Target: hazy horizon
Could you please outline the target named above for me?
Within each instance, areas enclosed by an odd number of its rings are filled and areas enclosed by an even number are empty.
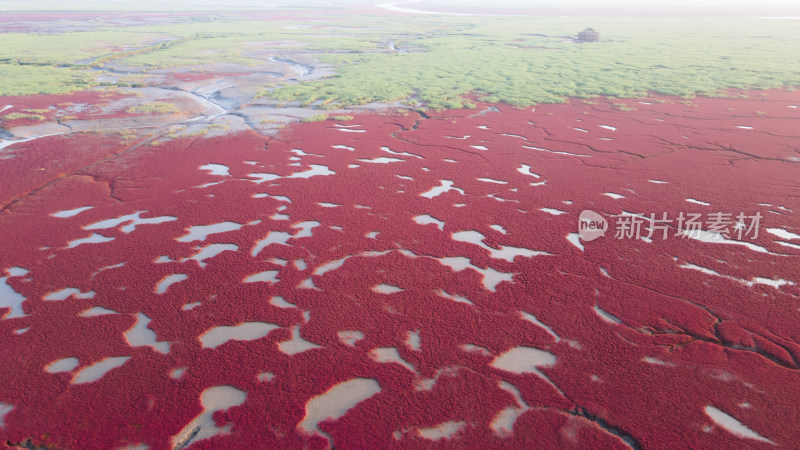
[[[69,1],[39,0],[0,0],[0,10],[11,11],[33,11],[130,10],[134,11],[161,10],[229,11],[261,9],[265,10],[286,9],[367,7],[391,4],[432,11],[442,8],[447,10],[462,9],[507,9],[526,10],[549,9],[563,10],[568,9],[609,10],[630,9],[636,11],[652,9],[669,10],[700,10],[719,9],[721,14],[734,10],[795,12],[800,14],[800,7],[794,0],[769,0],[756,3],[748,0],[708,0],[700,2],[691,0],[674,0],[670,1],[656,0],[645,3],[633,0],[609,0],[601,4],[588,0],[568,0],[557,2],[550,0],[497,0],[488,5],[484,2],[473,0],[424,0],[402,1],[360,0],[305,0],[297,1],[275,0],[237,0],[229,2],[196,0],[119,0],[111,2],[103,2],[95,0],[73,0]]]

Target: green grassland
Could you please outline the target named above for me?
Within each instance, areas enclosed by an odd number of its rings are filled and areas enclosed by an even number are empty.
[[[0,64],[0,96],[25,95],[31,95],[43,93],[52,94],[65,94],[86,89],[95,85],[94,77],[90,74],[80,70],[50,66],[40,66],[9,64]]]
[[[390,21],[382,26],[375,26],[375,18],[348,18],[346,22],[330,24],[334,29],[312,27],[302,22],[272,20],[267,22],[249,21],[231,21],[222,19],[217,22],[183,24],[166,27],[162,26],[140,27],[135,30],[150,35],[164,35],[183,38],[171,45],[149,52],[141,53],[120,62],[126,65],[151,69],[181,66],[194,66],[221,62],[253,66],[263,63],[257,51],[278,42],[282,50],[295,50],[322,54],[344,52],[359,54],[386,48],[378,43],[388,35],[422,34],[426,31],[426,25],[407,24],[400,21]]]
[[[315,22],[282,20],[259,21],[219,15],[168,25],[109,28],[85,32],[0,34],[0,95],[71,92],[98,84],[96,80],[108,63],[147,69],[178,67],[201,70],[204,65],[223,62],[252,68],[264,63],[265,49],[278,42],[282,52],[300,51],[336,67],[335,76],[313,82],[266,85],[258,96],[334,108],[377,102],[403,101],[412,106],[437,109],[470,106],[465,94],[473,94],[483,100],[521,105],[562,101],[567,97],[613,96],[618,97],[640,96],[650,92],[682,96],[715,95],[725,88],[767,88],[800,86],[800,60],[793,57],[800,28],[799,22],[744,18],[589,18],[334,16]],[[602,42],[577,44],[563,37],[575,34],[589,25],[601,32]],[[390,40],[407,53],[388,52]]]
[[[159,38],[156,34],[149,36],[143,33],[136,33],[133,40],[130,33],[102,31],[98,32],[71,32],[47,34],[43,33],[6,33],[0,34],[0,44],[4,50],[0,53],[0,62],[21,62],[29,64],[57,64],[70,65],[77,64],[83,60],[92,60],[112,52],[111,48],[127,45],[141,45],[144,40]]]
[[[148,103],[134,106],[127,109],[127,113],[140,114],[152,114],[156,113],[161,114],[174,113],[179,112],[177,108],[174,104],[166,102],[152,102]]]
[[[1,119],[8,120],[26,119],[31,120],[44,120],[46,117],[40,114],[22,113],[10,113],[12,114],[3,115]]]
[[[471,25],[452,23],[452,30],[413,40],[423,52],[400,54],[323,55],[319,59],[340,65],[336,76],[319,82],[289,85],[263,94],[282,100],[300,100],[306,103],[318,101],[333,107],[408,99],[434,109],[469,106],[464,94],[477,93],[482,99],[520,105],[561,101],[567,96],[588,97],[600,95],[619,97],[640,96],[649,92],[685,96],[698,94],[713,95],[726,88],[768,88],[800,86],[800,61],[790,56],[796,51],[795,36],[800,30],[799,23],[746,19],[587,19],[494,19]],[[603,42],[578,44],[557,38],[535,36],[531,33],[559,36],[574,34],[588,23],[602,32]]]

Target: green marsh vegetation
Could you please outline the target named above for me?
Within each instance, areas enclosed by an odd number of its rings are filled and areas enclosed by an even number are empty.
[[[138,114],[163,114],[174,113],[178,112],[178,108],[174,104],[167,102],[152,102],[134,106],[127,109],[127,113]]]
[[[412,41],[422,52],[399,54],[376,53],[321,55],[320,60],[339,65],[336,76],[319,82],[287,85],[265,94],[284,101],[299,100],[307,104],[318,102],[335,108],[374,102],[405,101],[412,105],[440,109],[472,106],[463,95],[474,94],[482,100],[521,106],[560,101],[570,96],[587,98],[601,95],[615,97],[643,96],[650,92],[679,96],[714,95],[727,88],[771,88],[800,86],[800,61],[790,57],[796,50],[794,37],[800,32],[800,23],[759,19],[667,19],[645,18],[618,19],[600,18],[578,19],[512,19],[496,18],[469,24],[449,19],[449,26]],[[588,25],[600,30],[602,42],[578,44],[559,37],[573,35]]]
[[[311,116],[302,118],[300,122],[306,123],[315,122],[319,122],[324,121],[328,119],[328,116],[325,114],[319,114]]]
[[[0,96],[32,95],[44,93],[51,94],[65,94],[90,88],[96,84],[92,75],[79,70],[49,66],[37,66],[0,63]]]
[[[109,28],[85,32],[0,34],[0,48],[6,49],[0,58],[0,95],[59,94],[95,87],[109,64],[149,71],[161,68],[200,72],[213,63],[237,64],[244,70],[260,66],[275,49],[290,57],[295,52],[334,66],[336,74],[322,80],[298,83],[276,83],[266,80],[258,96],[330,109],[377,102],[391,103],[399,101],[413,107],[439,109],[471,106],[470,98],[522,106],[545,102],[559,102],[570,96],[585,98],[603,95],[613,97],[643,96],[650,92],[679,96],[714,95],[727,88],[771,88],[800,86],[800,60],[793,58],[800,29],[799,22],[746,18],[601,18],[336,16],[314,23],[286,20],[259,21],[214,14],[199,22],[189,21],[168,25]],[[567,40],[588,25],[600,31],[602,42],[581,44]],[[402,51],[389,51],[390,42]],[[130,86],[133,78],[119,81]]]
[[[14,120],[23,119],[40,121],[45,119],[46,117],[40,114],[30,113],[11,113],[2,116],[2,119],[9,120]]]

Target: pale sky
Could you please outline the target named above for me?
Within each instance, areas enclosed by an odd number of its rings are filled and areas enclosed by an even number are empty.
[[[601,0],[497,0],[488,1],[484,0],[424,0],[418,3],[412,3],[420,6],[426,3],[453,6],[487,6],[487,3],[496,7],[538,8],[547,7],[563,8],[576,7],[632,7],[636,8],[651,7],[672,7],[729,8],[733,7],[742,8],[780,7],[795,8],[800,8],[799,0]]]
[[[398,3],[405,7],[432,10],[442,7],[450,10],[462,8],[511,8],[516,9],[539,8],[631,8],[635,9],[658,8],[711,8],[725,10],[746,8],[756,10],[782,9],[800,11],[800,0],[418,0],[412,3],[400,0],[0,0],[0,10],[86,10],[99,9],[106,10],[144,9],[179,10],[192,9],[196,10],[211,9],[263,9],[319,6],[323,7],[340,6],[372,6],[385,3]]]

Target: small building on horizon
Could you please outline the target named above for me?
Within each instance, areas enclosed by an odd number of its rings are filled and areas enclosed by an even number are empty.
[[[598,42],[600,39],[600,35],[597,31],[592,28],[587,28],[578,34],[578,42]]]

